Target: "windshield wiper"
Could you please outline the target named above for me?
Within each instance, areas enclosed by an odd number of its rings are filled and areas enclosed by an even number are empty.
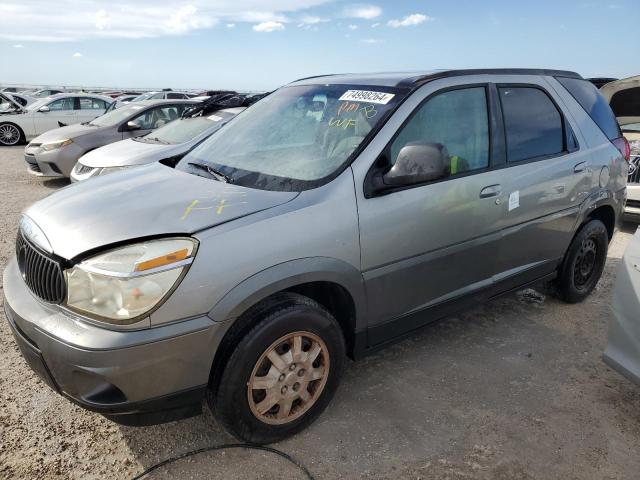
[[[169,145],[171,143],[160,139],[157,137],[140,137],[143,138],[146,140],[154,141],[158,143],[163,144]]]
[[[199,169],[204,170],[219,181],[226,183],[232,183],[232,178],[226,175],[219,171],[218,171],[207,165],[193,162],[188,162],[188,164]]]

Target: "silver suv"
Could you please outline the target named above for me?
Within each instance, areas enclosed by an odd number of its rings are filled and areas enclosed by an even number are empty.
[[[533,283],[554,280],[559,296],[568,302],[582,301],[594,288],[603,270],[607,249],[624,205],[627,170],[626,145],[610,108],[594,87],[572,72],[541,70],[467,70],[403,74],[339,75],[301,79],[282,88],[252,106],[183,157],[109,175],[63,189],[28,208],[21,220],[15,255],[3,273],[6,316],[27,362],[54,390],[82,406],[122,423],[140,425],[198,414],[205,399],[223,425],[240,438],[253,443],[275,442],[304,428],[322,412],[336,390],[347,356],[358,358],[433,321]]]

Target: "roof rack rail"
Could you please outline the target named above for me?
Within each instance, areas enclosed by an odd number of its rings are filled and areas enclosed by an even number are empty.
[[[398,86],[418,86],[431,81],[443,78],[448,78],[457,76],[491,74],[516,75],[533,75],[556,76],[582,79],[582,76],[575,72],[562,70],[544,69],[508,68],[494,68],[490,69],[473,69],[443,70],[425,75],[408,78],[400,82]]]

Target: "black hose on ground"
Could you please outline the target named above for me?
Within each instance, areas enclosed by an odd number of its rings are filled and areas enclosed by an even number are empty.
[[[278,455],[294,465],[301,471],[302,471],[309,480],[315,480],[313,476],[307,468],[300,462],[288,454],[279,450],[266,446],[247,444],[222,444],[193,450],[170,458],[151,466],[141,473],[132,478],[132,480],[137,480],[141,479],[153,471],[161,467],[179,460],[195,455],[206,452],[228,449],[245,449],[262,451]]]

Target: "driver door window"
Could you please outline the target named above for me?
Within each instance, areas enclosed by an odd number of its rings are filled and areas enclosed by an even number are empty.
[[[76,112],[74,109],[75,101],[75,97],[67,97],[65,98],[57,99],[47,104],[49,112],[37,112],[34,116],[34,125],[36,130],[36,134],[38,135],[52,129],[76,123],[78,122]]]
[[[417,109],[392,143],[390,149],[390,163],[394,164],[402,147],[410,143],[428,143],[443,147],[448,157],[447,171],[450,176],[487,168],[489,164],[489,140],[488,117],[485,87],[474,87],[448,91],[432,97]]]

